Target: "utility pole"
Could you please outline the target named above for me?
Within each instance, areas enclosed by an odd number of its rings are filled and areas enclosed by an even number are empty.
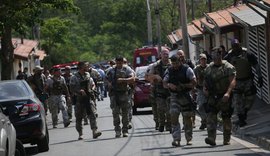
[[[160,57],[161,51],[161,35],[160,26],[161,28],[160,23],[160,19],[159,4],[159,0],[155,0],[155,11],[157,26],[157,30],[158,44],[158,53]]]
[[[148,45],[151,46],[152,46],[153,42],[152,37],[152,27],[151,12],[150,7],[149,0],[146,0],[147,4],[147,23],[148,37]]]
[[[208,0],[208,11],[209,13],[212,12],[212,0]]]
[[[183,46],[183,50],[185,54],[186,58],[190,59],[189,50],[189,38],[187,28],[187,22],[186,5],[185,0],[179,0],[179,7],[180,19],[181,23],[180,24],[182,28],[182,38]]]
[[[196,19],[195,18],[194,11],[194,0],[191,0],[192,9],[191,7],[192,11],[192,20]]]

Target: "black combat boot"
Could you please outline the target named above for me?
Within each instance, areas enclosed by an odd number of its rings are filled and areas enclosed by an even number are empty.
[[[159,132],[164,132],[164,126],[159,126]]]
[[[207,126],[205,123],[201,123],[201,126],[198,128],[201,130],[203,130],[208,127]]]
[[[224,142],[223,140],[223,145],[230,145],[230,135],[224,135],[224,140],[223,138]]]
[[[208,137],[206,138],[205,139],[205,143],[211,145],[212,146],[216,146],[216,142]]]
[[[180,141],[179,140],[175,140],[172,142],[172,146],[176,147],[180,147],[181,145],[180,146]]]
[[[238,114],[239,122],[239,126],[242,127],[246,126],[247,124],[245,120],[246,116],[245,118],[245,115],[241,114]]]
[[[102,133],[99,131],[98,132],[95,128],[95,130],[93,130],[93,138],[95,139],[99,137],[99,135],[100,137]]]

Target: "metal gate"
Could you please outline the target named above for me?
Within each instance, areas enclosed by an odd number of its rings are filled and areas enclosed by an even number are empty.
[[[266,44],[265,39],[266,41],[265,32],[265,25],[261,25],[259,26],[253,27],[249,29],[248,34],[248,49],[256,56],[258,61],[260,64],[260,68],[262,73],[263,79],[263,86],[264,87],[260,88],[257,87],[258,92],[257,93],[258,97],[259,97],[268,104],[270,103],[269,78],[269,70],[268,55],[266,49]],[[253,67],[253,73],[255,73],[255,77],[254,79],[256,85],[257,83],[258,78],[255,70]]]

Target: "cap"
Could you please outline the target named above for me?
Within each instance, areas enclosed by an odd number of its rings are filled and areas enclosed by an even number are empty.
[[[231,44],[239,44],[239,40],[237,39],[232,39],[231,42]]]
[[[35,66],[35,69],[33,70],[38,71],[42,70],[45,69],[40,66]]]
[[[199,55],[199,58],[202,59],[202,58],[207,59],[207,56],[206,55],[202,53],[202,54]]]

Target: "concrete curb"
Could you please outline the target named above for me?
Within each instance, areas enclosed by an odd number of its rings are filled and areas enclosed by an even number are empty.
[[[257,144],[263,148],[270,151],[270,139],[269,139],[265,137],[258,137],[257,140]]]

